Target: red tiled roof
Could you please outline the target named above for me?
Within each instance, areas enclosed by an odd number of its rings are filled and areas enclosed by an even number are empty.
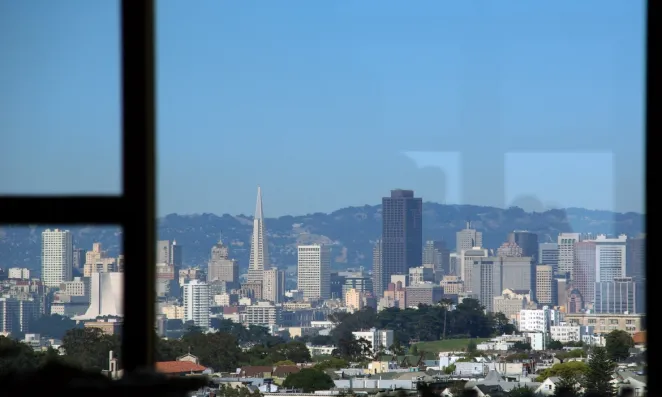
[[[633,336],[634,343],[637,344],[642,344],[646,343],[646,331],[639,331],[641,332],[636,332]]]
[[[207,369],[206,367],[199,365],[189,361],[166,361],[164,362],[156,362],[155,365],[157,371],[162,373],[169,374],[175,374],[197,372],[201,372]]]
[[[245,366],[247,367],[242,367],[240,371],[241,371],[240,374],[246,377],[249,377],[262,376],[266,373],[271,374],[273,370],[273,366]]]
[[[286,377],[287,375],[300,372],[300,368],[298,366],[294,365],[280,365],[282,366],[277,366],[273,372],[273,375],[279,377]]]
[[[223,307],[223,314],[232,314],[237,313],[239,312],[239,308],[235,306],[227,306]]]

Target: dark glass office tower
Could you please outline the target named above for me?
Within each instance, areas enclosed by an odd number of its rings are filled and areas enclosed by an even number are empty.
[[[508,236],[508,242],[515,243],[522,248],[522,256],[528,257],[532,258],[534,264],[538,264],[538,252],[539,250],[538,235],[535,233],[527,231],[516,231],[511,232]]]
[[[391,196],[382,198],[382,225],[381,268],[379,273],[381,280],[375,280],[379,285],[374,285],[376,295],[380,297],[390,281],[391,275],[398,274],[408,274],[408,268],[422,266],[422,198],[415,198],[412,190],[398,190],[391,191]]]

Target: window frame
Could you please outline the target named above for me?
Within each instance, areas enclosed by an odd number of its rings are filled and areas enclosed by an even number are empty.
[[[122,359],[124,371],[132,372],[140,368],[154,368],[155,330],[155,246],[156,242],[155,179],[155,48],[154,0],[122,0],[120,4],[122,96],[122,156],[123,192],[118,196],[100,195],[51,196],[47,195],[7,195],[0,197],[0,225],[28,225],[37,224],[60,225],[113,225],[122,227],[123,249],[127,263],[124,280],[124,324],[122,332]]]
[[[10,195],[0,196],[0,224],[9,225],[50,224],[75,225],[79,224],[120,225],[123,229],[124,255],[129,264],[125,269],[124,303],[125,312],[122,342],[123,368],[127,373],[142,367],[153,367],[154,359],[156,213],[155,208],[155,43],[154,0],[121,0],[122,71],[123,163],[123,193],[118,196],[30,196]],[[656,186],[653,171],[657,154],[657,141],[650,139],[655,131],[660,130],[660,112],[654,112],[654,98],[659,96],[659,76],[654,73],[659,64],[658,57],[652,56],[655,52],[657,39],[655,28],[659,20],[660,2],[648,1],[646,20],[646,107],[645,122],[646,144],[646,186]],[[647,226],[657,214],[656,206],[646,205],[645,217]],[[648,376],[648,390],[660,390],[658,377]],[[657,338],[647,338],[648,349],[653,353],[658,350]],[[646,266],[647,279],[655,279],[655,266]],[[647,229],[646,258],[650,258],[648,241],[656,231]],[[658,365],[655,359],[648,363],[650,373],[656,374]],[[653,302],[656,297],[652,288],[647,288],[647,302]],[[653,203],[652,190],[646,188],[646,203]],[[655,322],[647,322],[648,333],[656,328]],[[654,305],[647,304],[648,310],[654,312]]]

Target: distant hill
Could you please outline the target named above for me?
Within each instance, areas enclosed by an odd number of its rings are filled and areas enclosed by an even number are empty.
[[[599,233],[637,235],[643,231],[644,215],[635,213],[618,213],[572,208],[564,210],[551,210],[540,213],[528,213],[517,207],[505,209],[467,205],[444,205],[433,203],[424,203],[424,240],[446,240],[452,249],[455,245],[455,233],[464,227],[467,220],[471,220],[474,227],[483,232],[483,244],[489,248],[496,248],[504,241],[508,232],[515,230],[527,230],[538,233],[540,241],[554,240],[559,232]],[[317,242],[332,244],[334,265],[342,267],[357,267],[362,265],[370,269],[372,262],[372,246],[381,234],[381,205],[343,208],[329,214],[318,213],[301,216],[286,216],[265,219],[267,229],[272,263],[281,266],[296,265],[296,245]],[[159,220],[158,233],[160,239],[173,239],[184,248],[184,262],[188,265],[201,265],[207,263],[212,245],[216,243],[222,233],[224,242],[231,245],[231,255],[239,261],[244,270],[248,263],[252,225],[252,217],[208,214],[188,215],[171,214]],[[40,234],[44,227],[0,227],[0,267],[23,266],[37,270],[40,266]],[[120,251],[121,232],[116,227],[84,228],[71,228],[76,246],[89,250],[95,241],[100,241],[112,256]]]

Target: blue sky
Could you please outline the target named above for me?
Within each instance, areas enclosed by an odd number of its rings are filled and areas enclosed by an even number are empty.
[[[447,1],[210,1],[158,1],[158,97],[159,213],[253,213],[256,185],[262,185],[266,216],[328,211],[351,205],[375,204],[393,188],[413,188],[427,201],[505,206],[517,204],[529,209],[571,206],[622,211],[643,211],[644,2],[611,0],[537,2]],[[0,193],[116,193],[120,192],[119,21],[117,1],[51,0],[0,1],[0,132]]]

